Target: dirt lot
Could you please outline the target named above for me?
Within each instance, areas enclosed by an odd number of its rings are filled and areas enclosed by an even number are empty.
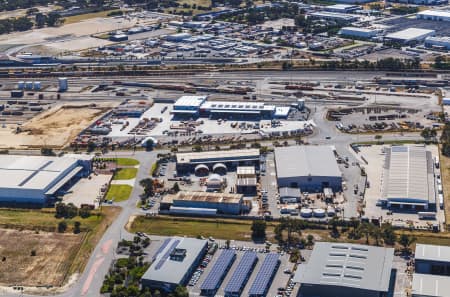
[[[112,103],[103,103],[91,108],[89,105],[66,105],[56,107],[37,116],[22,126],[22,133],[16,134],[12,128],[0,128],[0,138],[2,139],[0,147],[9,148],[37,147],[42,146],[49,146],[58,148],[66,145],[94,120],[106,112],[116,104]]]
[[[0,229],[0,257],[6,258],[0,266],[0,284],[4,285],[19,284],[27,286],[49,285],[56,286],[60,286],[64,279],[70,263],[70,259],[74,257],[83,239],[83,235],[68,234],[40,232],[36,233],[32,231],[23,231],[8,229]],[[31,250],[36,250],[36,256],[31,256]]]

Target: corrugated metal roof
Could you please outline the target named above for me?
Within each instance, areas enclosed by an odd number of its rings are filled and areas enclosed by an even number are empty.
[[[38,189],[45,190],[57,179],[68,172],[72,168],[76,167],[77,159],[74,157],[57,157],[35,156],[0,155],[0,176],[3,176],[0,180],[0,188],[33,189]]]
[[[235,160],[255,160],[259,159],[260,153],[259,149],[244,149],[242,150],[214,151],[197,152],[187,153],[180,153],[176,154],[177,163],[200,163],[221,162],[225,162]]]
[[[331,243],[325,242],[318,242],[315,246],[310,258],[304,269],[299,270],[299,274],[294,277],[296,281],[302,283],[329,286],[335,286],[352,287],[362,289],[384,292],[388,292],[391,272],[392,268],[394,249],[354,244]]]
[[[422,274],[414,273],[413,276],[412,288],[412,292],[413,296],[417,296],[442,297],[450,297],[450,276],[445,276],[426,274]]]
[[[341,176],[341,173],[338,167],[335,156],[331,147],[329,146],[292,146],[288,147],[283,147],[275,148],[275,158],[277,174],[278,178],[282,178],[304,176],[325,176],[330,177]]]
[[[207,241],[198,239],[178,237],[172,237],[170,242],[166,244],[164,249],[158,254],[155,260],[143,276],[142,279],[147,280],[159,281],[161,282],[179,284],[188,270],[190,269],[199,253],[207,243]],[[185,258],[181,261],[172,260],[168,258],[163,261],[164,255],[169,252],[174,243],[178,241],[175,248],[187,250]]]
[[[415,259],[418,260],[439,261],[446,262],[450,262],[450,247],[446,246],[433,245],[423,244],[416,244],[415,255]]]
[[[424,146],[393,146],[387,153],[386,159],[387,173],[384,180],[385,184],[384,195],[386,199],[408,199],[421,200],[427,202],[431,199],[433,195],[430,185],[432,182],[432,171],[429,167],[431,166],[427,152]]]

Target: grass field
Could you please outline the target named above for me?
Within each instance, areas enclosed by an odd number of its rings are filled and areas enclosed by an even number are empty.
[[[68,228],[64,234],[55,232],[58,224],[62,219],[54,218],[54,209],[34,210],[10,209],[0,209],[0,227],[5,229],[0,229],[0,254],[7,256],[6,263],[2,263],[0,270],[0,284],[47,285],[60,286],[67,280],[70,275],[83,270],[92,251],[107,228],[121,211],[119,207],[103,207],[102,211],[93,213],[89,218],[74,217],[66,220]],[[76,235],[72,233],[75,220],[81,222],[82,233]],[[36,256],[30,254],[34,249]]]
[[[70,24],[79,22],[84,20],[89,19],[100,17],[103,18],[108,16],[108,14],[114,11],[118,11],[116,10],[106,10],[108,11],[103,11],[92,13],[83,14],[79,15],[70,16],[63,18],[65,19],[64,24]]]
[[[123,201],[128,200],[129,197],[133,188],[132,186],[128,185],[113,185],[115,184],[111,185],[110,186],[106,195],[106,199],[109,200],[114,200],[114,202],[119,202]]]
[[[140,164],[140,162],[138,160],[130,158],[118,158],[114,159],[116,160],[118,166],[135,166]]]
[[[193,237],[202,236],[207,237],[211,236],[217,239],[229,240],[251,241],[251,221],[243,220],[219,219],[201,219],[169,217],[162,216],[149,218],[142,216],[137,216],[129,226],[129,232],[136,232],[141,231],[149,234],[165,236],[184,236]],[[435,233],[420,231],[414,231],[414,232],[398,230],[396,232],[398,236],[403,233],[415,236],[417,240],[416,243],[443,245],[450,245],[450,233]],[[315,239],[320,241],[347,242],[365,244],[365,238],[363,237],[357,240],[353,240],[349,239],[344,235],[338,238],[331,237],[329,230],[311,229],[302,230],[302,237],[305,237],[309,234],[313,235]],[[275,242],[274,235],[274,229],[278,222],[268,222],[266,232],[267,236],[267,240]],[[374,240],[372,237],[369,242],[374,245]],[[400,245],[395,246],[400,248]]]
[[[200,235],[206,237],[212,236],[213,238],[248,241],[251,240],[251,221],[236,220],[208,219],[199,220],[186,218],[175,218],[157,217],[147,218],[143,216],[139,216],[134,219],[129,231],[134,232],[140,231],[150,234],[172,236],[182,236],[195,237]],[[267,229],[268,238],[273,237],[274,225],[269,225]]]
[[[445,156],[441,154],[441,149],[439,146],[439,153],[440,167],[442,183],[443,187],[445,214],[445,220],[447,226],[449,224],[450,214],[450,158]]]
[[[136,168],[118,168],[116,172],[113,177],[113,180],[123,180],[135,178],[137,174],[138,169]]]

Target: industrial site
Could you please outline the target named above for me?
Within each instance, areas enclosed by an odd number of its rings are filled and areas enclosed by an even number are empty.
[[[0,3],[0,265],[0,296],[113,297],[177,297],[200,296],[235,297],[381,297],[450,297],[450,109],[450,5],[446,0],[374,1],[267,1],[215,0],[33,1],[23,0]]]

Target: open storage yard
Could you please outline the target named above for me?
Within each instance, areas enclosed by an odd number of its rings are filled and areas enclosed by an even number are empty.
[[[6,148],[28,147],[41,146],[62,147],[66,145],[95,119],[108,111],[113,104],[111,102],[91,105],[74,105],[74,104],[55,107],[37,116],[25,124],[21,127],[22,133],[16,134],[15,129],[7,128],[0,129],[0,136],[2,140],[0,146]]]

